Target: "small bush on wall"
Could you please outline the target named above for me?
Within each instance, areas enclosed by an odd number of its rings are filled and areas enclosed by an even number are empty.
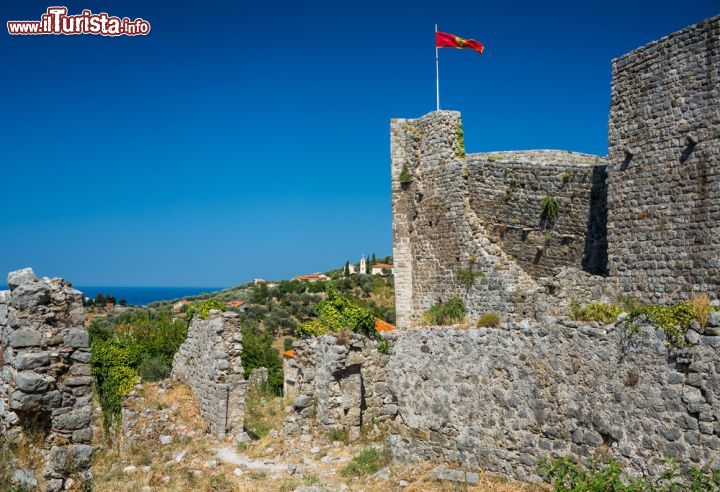
[[[457,276],[460,281],[467,287],[469,287],[473,285],[476,279],[481,278],[485,276],[482,272],[476,272],[472,270],[468,269],[459,269],[457,272]]]
[[[407,167],[407,165],[403,165],[399,178],[400,183],[404,185],[410,184],[411,183],[413,179]]]
[[[585,305],[580,305],[578,302],[574,301],[570,305],[571,311],[570,316],[573,320],[584,321],[595,321],[607,324],[614,322],[620,313],[621,311],[619,307],[613,304],[599,303],[593,303]]]
[[[459,297],[455,296],[445,302],[439,301],[423,314],[423,318],[426,323],[432,325],[447,325],[463,323],[465,319],[465,307],[463,302]]]
[[[546,194],[543,198],[541,202],[541,217],[547,220],[552,220],[557,218],[559,210],[559,204],[556,198],[552,195]]]
[[[501,320],[500,316],[497,313],[492,312],[486,313],[482,315],[479,319],[477,323],[477,327],[483,327],[496,328],[500,326]]]

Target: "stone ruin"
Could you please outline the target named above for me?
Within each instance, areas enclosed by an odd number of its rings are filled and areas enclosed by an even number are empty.
[[[295,396],[283,431],[307,433],[316,424],[329,431],[348,430],[351,438],[382,424],[394,459],[407,462],[440,461],[507,475],[521,480],[538,481],[538,460],[566,456],[618,459],[630,475],[658,479],[668,458],[702,468],[720,471],[720,312],[712,313],[705,329],[695,322],[685,336],[686,348],[671,347],[665,331],[640,318],[630,332],[622,319],[608,325],[576,322],[567,318],[569,302],[613,301],[622,293],[646,302],[672,302],[705,292],[720,307],[720,199],[720,15],[663,38],[613,61],[613,84],[608,157],[549,150],[471,154],[465,152],[460,113],[440,110],[414,120],[398,119],[391,122],[393,233],[397,330],[381,334],[389,342],[389,355],[378,353],[376,342],[341,335],[301,341],[286,358],[286,386]],[[503,328],[423,327],[423,311],[453,295],[463,299],[471,327],[482,313],[501,313]],[[542,213],[541,202],[548,195],[560,204],[557,217]]]
[[[31,452],[39,454],[44,465],[41,470],[28,469],[27,463],[12,463],[15,470],[12,479],[15,486],[52,491],[68,489],[79,480],[87,480],[91,477],[90,463],[92,448],[93,428],[92,384],[88,333],[84,327],[83,295],[62,279],[38,279],[30,268],[8,274],[8,284],[11,290],[0,291],[0,423],[0,438],[10,445],[29,448]]]
[[[243,434],[244,402],[246,387],[241,357],[242,351],[242,335],[236,313],[211,310],[207,321],[198,315],[194,317],[190,323],[187,337],[176,354],[173,362],[172,377],[187,384],[198,402],[201,414],[208,423],[212,433],[219,437],[230,435],[239,437]]]
[[[284,423],[284,433],[293,434],[301,431],[305,434],[310,433],[313,423],[317,422],[325,429],[347,434],[348,439],[352,441],[359,439],[365,430],[377,431],[376,426],[390,419],[386,405],[391,409],[393,401],[388,392],[385,367],[388,357],[378,351],[378,342],[356,334],[349,335],[341,334],[303,340],[296,343],[293,357],[285,359],[298,370],[285,374],[285,379],[292,381],[292,395],[297,395],[293,401],[293,410]]]
[[[398,326],[405,327],[422,325],[422,313],[438,301],[457,295],[464,301],[472,321],[488,311],[519,319],[543,313],[557,314],[566,308],[558,290],[573,289],[578,282],[595,284],[595,289],[629,295],[646,302],[674,302],[702,292],[716,300],[720,291],[720,46],[720,17],[715,17],[653,42],[613,61],[608,157],[553,150],[497,152],[466,154],[460,113],[440,110],[416,119],[396,119],[391,122],[393,213],[393,245]],[[545,214],[541,204],[545,197],[552,197],[560,207],[556,217]],[[553,278],[563,270],[564,279]]]
[[[617,458],[630,474],[658,478],[666,458],[718,471],[720,463],[720,311],[711,315],[706,329],[692,325],[683,348],[668,346],[665,331],[642,319],[630,334],[621,320],[606,326],[573,321],[564,316],[569,301],[611,300],[622,292],[650,302],[670,302],[703,292],[718,301],[720,278],[720,93],[720,17],[711,18],[614,60],[608,157],[561,151],[465,153],[460,113],[441,110],[414,120],[391,121],[394,261],[398,330],[384,334],[390,353],[380,353],[377,341],[345,333],[304,340],[286,354],[286,393],[295,396],[283,429],[287,434],[308,433],[316,425],[354,440],[383,429],[394,458],[400,461],[443,461],[536,482],[538,460],[568,455]],[[10,291],[0,291],[0,436],[9,443],[25,443],[43,455],[43,470],[30,470],[18,461],[13,479],[17,485],[57,490],[70,488],[76,478],[90,479],[92,403],[88,335],[83,326],[82,294],[60,279],[39,279],[28,269],[9,274]],[[212,310],[207,321],[196,317],[173,363],[172,377],[189,385],[213,434],[241,436],[246,385],[241,359],[242,339],[236,315]],[[454,294],[464,301],[471,321],[490,311],[504,315],[504,328],[421,327],[423,311]],[[557,217],[540,212],[542,198],[553,197],[560,206]],[[251,384],[261,384],[267,374],[256,370]]]

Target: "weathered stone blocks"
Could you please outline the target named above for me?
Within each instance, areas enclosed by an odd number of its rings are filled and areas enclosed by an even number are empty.
[[[91,377],[87,363],[90,357],[87,333],[83,327],[84,311],[82,305],[82,294],[60,279],[38,279],[30,268],[8,274],[8,281],[11,291],[0,291],[0,348],[3,364],[0,374],[0,434],[4,440],[15,442],[26,440],[26,433],[42,433],[44,438],[40,440],[45,461],[43,470],[17,469],[12,477],[16,485],[36,486],[44,490],[61,490],[70,482],[67,478],[89,480],[92,433]]]
[[[219,436],[232,435],[239,436],[243,431],[244,403],[246,383],[241,362],[242,344],[242,336],[236,313],[230,312],[211,311],[210,318],[206,320],[196,317],[191,321],[186,339],[176,354],[173,362],[172,377],[188,384],[198,402],[202,416],[208,423],[212,432]]]

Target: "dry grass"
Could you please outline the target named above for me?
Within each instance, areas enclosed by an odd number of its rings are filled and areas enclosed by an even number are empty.
[[[247,432],[255,438],[262,438],[266,436],[273,430],[279,431],[281,429],[285,415],[284,410],[288,401],[273,394],[269,390],[261,388],[252,388],[247,393],[245,397],[245,407],[244,426]]]
[[[387,481],[380,481],[363,484],[363,489],[367,492],[381,492],[394,489],[401,480],[408,482],[408,486],[402,490],[406,492],[447,492],[454,491],[483,492],[540,492],[548,489],[535,485],[507,480],[506,478],[495,476],[480,472],[480,479],[477,485],[472,486],[463,484],[447,482],[439,482],[435,480],[426,478],[427,474],[435,468],[438,464],[424,464],[413,466],[405,466],[395,465],[391,466],[391,478]]]
[[[693,311],[703,331],[707,325],[708,318],[712,310],[709,296],[706,294],[698,294],[693,296],[689,299],[688,304]]]

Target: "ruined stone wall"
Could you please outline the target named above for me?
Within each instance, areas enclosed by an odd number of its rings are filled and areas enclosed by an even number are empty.
[[[653,42],[614,60],[612,66],[612,98],[609,131],[608,204],[608,250],[611,275],[619,277],[627,292],[648,301],[670,301],[685,298],[695,292],[705,292],[715,299],[720,291],[720,95],[720,17],[715,17]]]
[[[598,157],[559,151],[535,151],[466,155],[459,112],[437,111],[414,120],[393,120],[391,124],[393,206],[393,230],[397,323],[400,328],[422,324],[422,313],[437,302],[456,295],[463,299],[471,321],[488,312],[498,312],[510,317],[533,316],[536,310],[531,301],[543,288],[536,282],[540,277],[555,274],[564,266],[574,266],[602,274],[605,268],[604,160]],[[541,216],[541,201],[545,195],[555,196],[560,206],[556,220]],[[476,272],[477,278],[468,284],[463,278],[463,272]],[[401,183],[404,168],[411,177],[411,182]]]
[[[238,436],[243,432],[244,404],[246,385],[241,359],[242,347],[242,336],[236,313],[213,310],[206,321],[197,316],[190,323],[187,337],[174,357],[172,372],[172,377],[188,384],[198,402],[202,416],[208,422],[211,432],[218,436],[223,437],[227,434]]]
[[[90,356],[88,333],[84,327],[83,295],[61,279],[37,279],[30,268],[8,274],[9,291],[0,291],[0,437],[40,456],[43,466],[42,470],[32,469],[20,460],[14,463],[13,483],[20,487],[52,491],[63,490],[90,478],[90,462],[92,451],[92,381],[89,364]]]
[[[384,426],[395,459],[406,462],[421,461],[449,462],[473,469],[505,474],[521,480],[538,480],[537,465],[541,459],[573,455],[581,459],[598,457],[618,459],[630,474],[658,479],[668,457],[702,468],[720,469],[720,322],[720,316],[712,316],[705,336],[691,329],[687,334],[688,348],[669,348],[664,331],[639,321],[634,330],[620,322],[606,326],[548,317],[545,322],[508,323],[506,329],[462,329],[434,327],[399,330],[387,334],[391,355],[378,354],[373,342],[357,337],[339,343],[335,335],[300,342],[297,349],[299,392],[283,431],[310,433],[309,426],[317,422],[327,429],[348,429],[357,438],[362,424]]]
[[[294,364],[298,371],[293,376],[293,387],[297,395],[293,401],[293,413],[286,419],[284,430],[290,434],[302,431],[309,432],[309,426],[316,423],[326,429],[347,432],[351,441],[358,439],[363,431],[372,431],[374,427],[390,419],[392,401],[388,391],[384,368],[388,357],[378,351],[378,342],[356,334],[338,334],[309,339],[296,342]]]

